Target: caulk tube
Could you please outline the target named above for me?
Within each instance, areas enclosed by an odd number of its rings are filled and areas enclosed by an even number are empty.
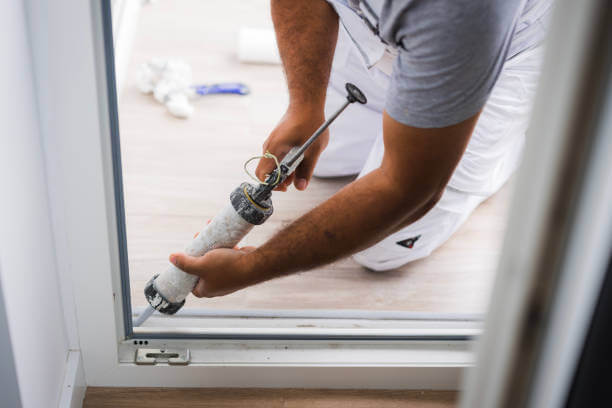
[[[237,245],[248,232],[256,225],[262,224],[273,212],[271,200],[267,200],[262,203],[256,203],[249,195],[255,187],[248,183],[242,183],[230,196],[230,203],[207,224],[196,238],[192,240],[185,250],[186,254],[197,257],[202,256],[210,250],[218,248],[232,248]],[[147,284],[144,291],[147,299],[152,307],[162,313],[169,314],[174,314],[184,305],[185,299],[195,286],[199,277],[184,272],[171,264],[164,272],[153,277]]]

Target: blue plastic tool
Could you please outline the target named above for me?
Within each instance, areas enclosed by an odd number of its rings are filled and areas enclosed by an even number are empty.
[[[196,94],[203,96],[213,94],[233,94],[246,95],[250,93],[250,89],[244,84],[240,83],[218,83],[220,84],[202,85],[196,85],[192,86]]]

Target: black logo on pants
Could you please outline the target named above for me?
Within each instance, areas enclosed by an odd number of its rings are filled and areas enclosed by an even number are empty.
[[[421,236],[422,235],[417,235],[417,236],[403,240],[397,242],[397,244],[406,248],[411,249],[412,249],[415,243]]]

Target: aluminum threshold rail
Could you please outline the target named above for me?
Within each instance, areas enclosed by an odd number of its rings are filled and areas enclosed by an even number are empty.
[[[379,311],[352,309],[341,310],[335,309],[309,309],[293,310],[283,309],[279,310],[263,309],[248,309],[248,310],[190,308],[180,310],[175,316],[165,316],[157,313],[154,317],[177,318],[243,318],[296,319],[347,319],[380,320],[453,321],[459,321],[478,322],[483,321],[484,314],[459,313],[440,313],[396,311]],[[134,307],[133,312],[133,318],[139,317],[147,308],[143,307]]]

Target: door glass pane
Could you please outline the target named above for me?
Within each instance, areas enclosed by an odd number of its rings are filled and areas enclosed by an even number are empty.
[[[284,114],[288,101],[287,85],[276,53],[269,1],[176,1],[137,2],[117,0],[112,3],[120,133],[132,309],[137,313],[148,304],[143,292],[147,280],[168,268],[168,254],[182,250],[197,232],[228,204],[230,193],[244,181],[250,181],[242,167],[249,158],[262,154],[262,145]],[[344,311],[352,317],[376,311],[435,318],[477,316],[484,314],[501,246],[512,189],[512,171],[518,163],[531,102],[537,80],[538,62],[535,54],[503,72],[478,125],[461,171],[469,171],[469,160],[483,160],[476,145],[484,143],[502,150],[496,168],[487,162],[480,167],[496,173],[474,193],[459,187],[447,188],[443,202],[401,236],[387,240],[360,259],[346,258],[314,270],[266,282],[228,295],[211,298],[188,297],[182,313],[197,310],[227,316],[287,316],[293,311],[302,311],[304,315],[329,316]],[[358,174],[335,176],[351,170],[323,170],[325,177],[314,177],[304,193],[291,186],[287,192],[273,192],[274,214],[265,224],[255,227],[239,245],[258,245],[354,180]],[[352,136],[356,141],[327,161],[344,160],[359,173],[380,136],[381,113],[375,101],[384,99],[384,92],[367,95],[372,105],[348,107],[341,122],[331,126],[331,139]],[[340,73],[359,60],[346,32],[341,27],[331,82],[341,82]],[[248,95],[214,94],[184,99],[184,86],[241,83],[250,89]],[[354,82],[365,90],[382,89],[379,80],[384,71],[356,65]],[[363,264],[400,265],[387,271],[374,271]],[[328,114],[341,104],[337,94],[329,97]],[[413,252],[418,259],[404,262]],[[525,77],[525,68],[534,72]],[[502,109],[502,119],[494,116]],[[502,104],[509,99],[511,107]]]

